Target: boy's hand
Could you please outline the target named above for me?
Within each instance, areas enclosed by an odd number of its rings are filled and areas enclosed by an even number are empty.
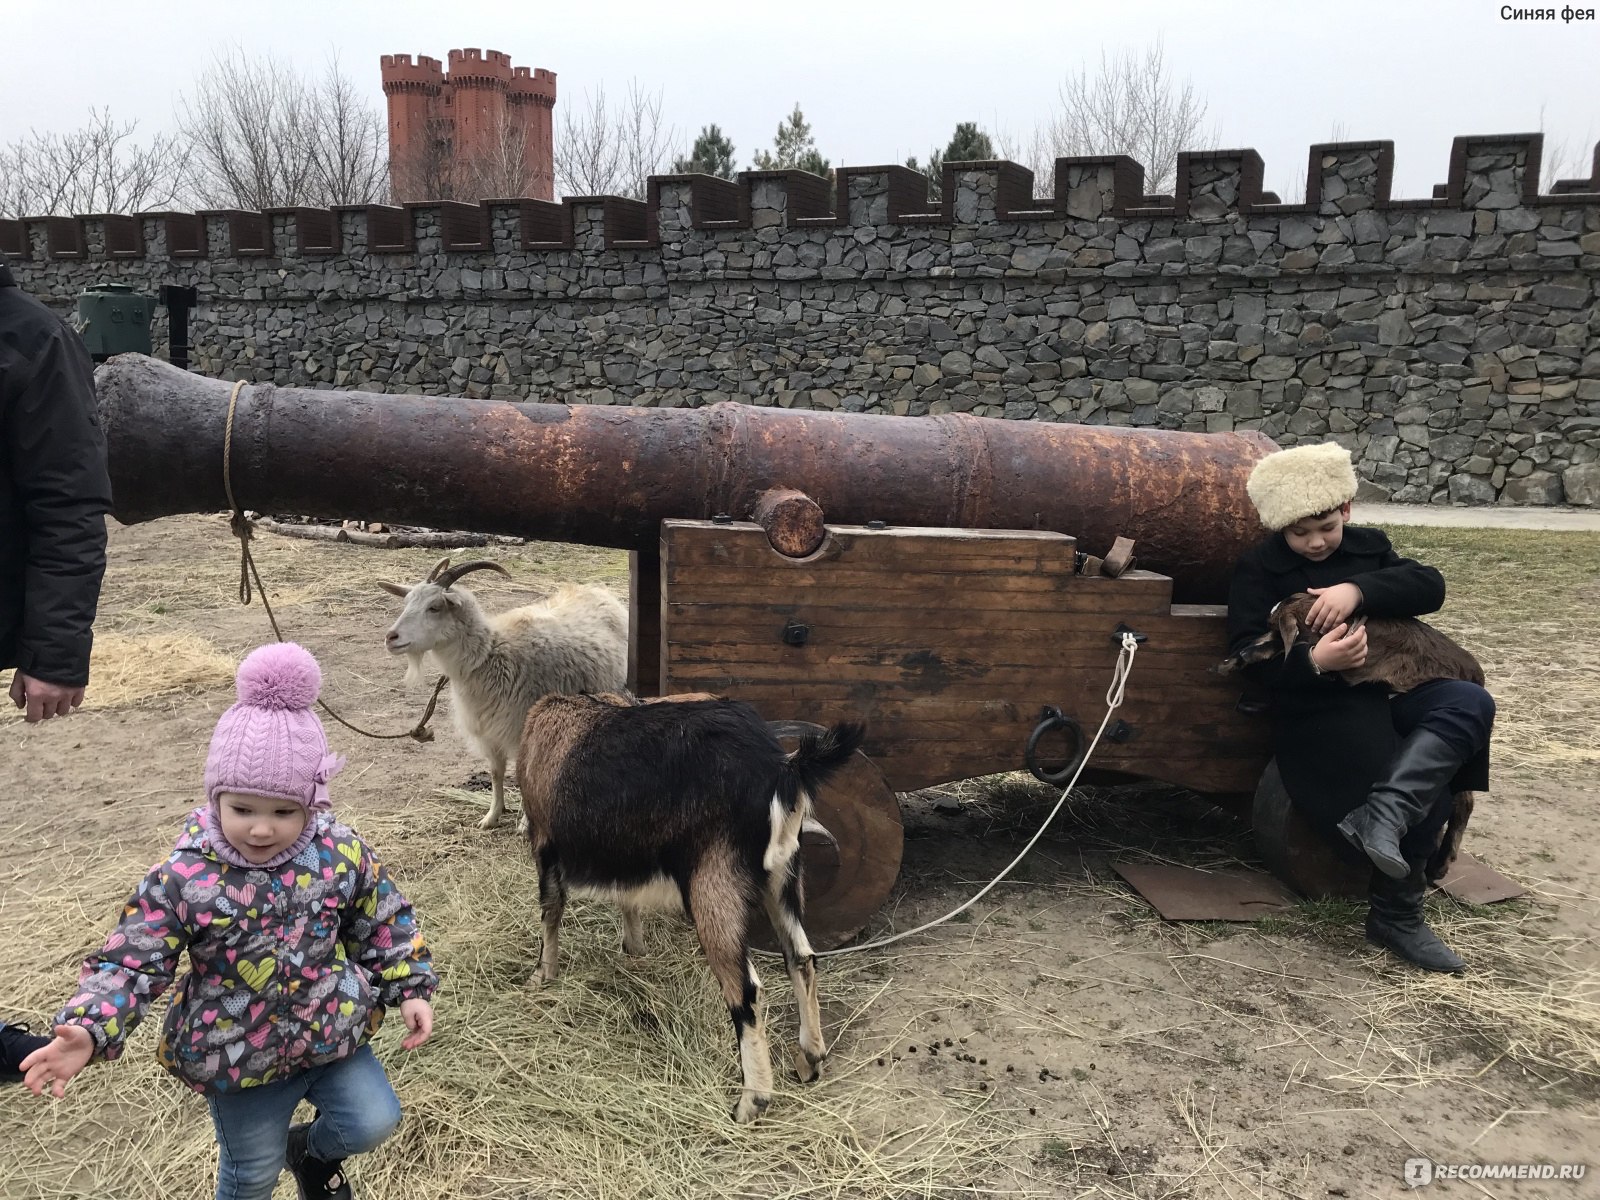
[[[48,1086],[56,1099],[63,1098],[66,1084],[90,1062],[95,1046],[93,1035],[82,1025],[59,1025],[54,1028],[54,1040],[26,1056],[18,1066],[24,1073],[24,1084],[36,1095],[42,1096]]]
[[[1324,671],[1338,671],[1350,669],[1363,665],[1367,657],[1367,635],[1365,624],[1351,630],[1342,622],[1313,646],[1310,652],[1312,661]]]
[[[1336,625],[1348,621],[1362,602],[1363,594],[1357,585],[1347,582],[1324,588],[1309,588],[1308,592],[1317,597],[1306,617],[1308,627],[1315,632],[1326,633]]]
[[[427,1000],[416,998],[403,1000],[400,1006],[401,1015],[410,1034],[401,1042],[403,1050],[414,1050],[426,1042],[431,1035],[433,1020],[433,1014],[431,1006]]]

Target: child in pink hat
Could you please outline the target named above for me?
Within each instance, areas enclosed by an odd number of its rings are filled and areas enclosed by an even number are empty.
[[[328,782],[344,762],[329,752],[323,728],[311,709],[320,689],[320,669],[309,652],[290,642],[261,647],[246,657],[237,674],[238,701],[222,715],[212,738],[205,771],[206,804],[194,810],[172,853],[144,877],[103,947],[84,962],[77,993],[54,1019],[54,1040],[21,1062],[28,1088],[62,1097],[66,1083],[94,1058],[114,1059],[148,1008],[174,979],[184,949],[190,961],[167,1013],[157,1054],[166,1069],[208,1099],[219,1146],[218,1200],[268,1200],[285,1164],[295,1176],[300,1200],[352,1197],[341,1160],[375,1147],[393,1132],[401,1116],[398,1100],[368,1042],[390,1007],[398,1007],[409,1032],[401,1046],[412,1051],[430,1037],[436,974],[410,905],[368,845],[330,812]],[[304,1098],[319,1115],[308,1125],[290,1125],[295,1106]]]

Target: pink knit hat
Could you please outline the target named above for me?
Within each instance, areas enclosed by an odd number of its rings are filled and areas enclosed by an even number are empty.
[[[215,807],[223,791],[294,800],[312,812],[329,809],[327,781],[344,766],[343,756],[330,755],[323,727],[311,708],[319,695],[321,678],[318,663],[308,651],[294,643],[273,643],[254,650],[241,662],[236,679],[238,701],[221,716],[211,740],[205,771],[206,796],[211,807]]]

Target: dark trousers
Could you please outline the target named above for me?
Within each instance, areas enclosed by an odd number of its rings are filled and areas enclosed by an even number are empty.
[[[1456,750],[1464,764],[1488,747],[1496,709],[1491,695],[1480,685],[1460,680],[1433,680],[1390,700],[1394,730],[1402,739],[1420,729],[1427,729]],[[1399,845],[1406,858],[1413,861],[1429,858],[1453,809],[1452,791],[1447,787],[1423,821],[1411,828]]]

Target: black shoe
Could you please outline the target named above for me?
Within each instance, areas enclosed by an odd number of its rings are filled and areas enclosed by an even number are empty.
[[[310,1155],[305,1148],[310,1124],[294,1124],[289,1129],[286,1157],[286,1163],[295,1180],[299,1200],[353,1200],[353,1194],[342,1168],[343,1160],[325,1161]]]
[[[26,1025],[0,1023],[0,1081],[15,1082],[23,1078],[20,1068],[21,1061],[34,1051],[50,1044],[53,1038],[32,1034]]]
[[[1438,938],[1423,920],[1423,906],[1427,888],[1423,865],[1419,863],[1400,880],[1392,879],[1380,872],[1374,872],[1370,892],[1370,908],[1366,925],[1367,939],[1424,970],[1441,973],[1459,974],[1466,970],[1466,963]]]
[[[1393,879],[1402,879],[1411,870],[1399,846],[1402,838],[1426,817],[1464,761],[1457,751],[1435,733],[1419,728],[1402,741],[1386,778],[1374,785],[1365,804],[1351,812],[1336,827],[1352,845],[1364,852],[1378,870]]]

